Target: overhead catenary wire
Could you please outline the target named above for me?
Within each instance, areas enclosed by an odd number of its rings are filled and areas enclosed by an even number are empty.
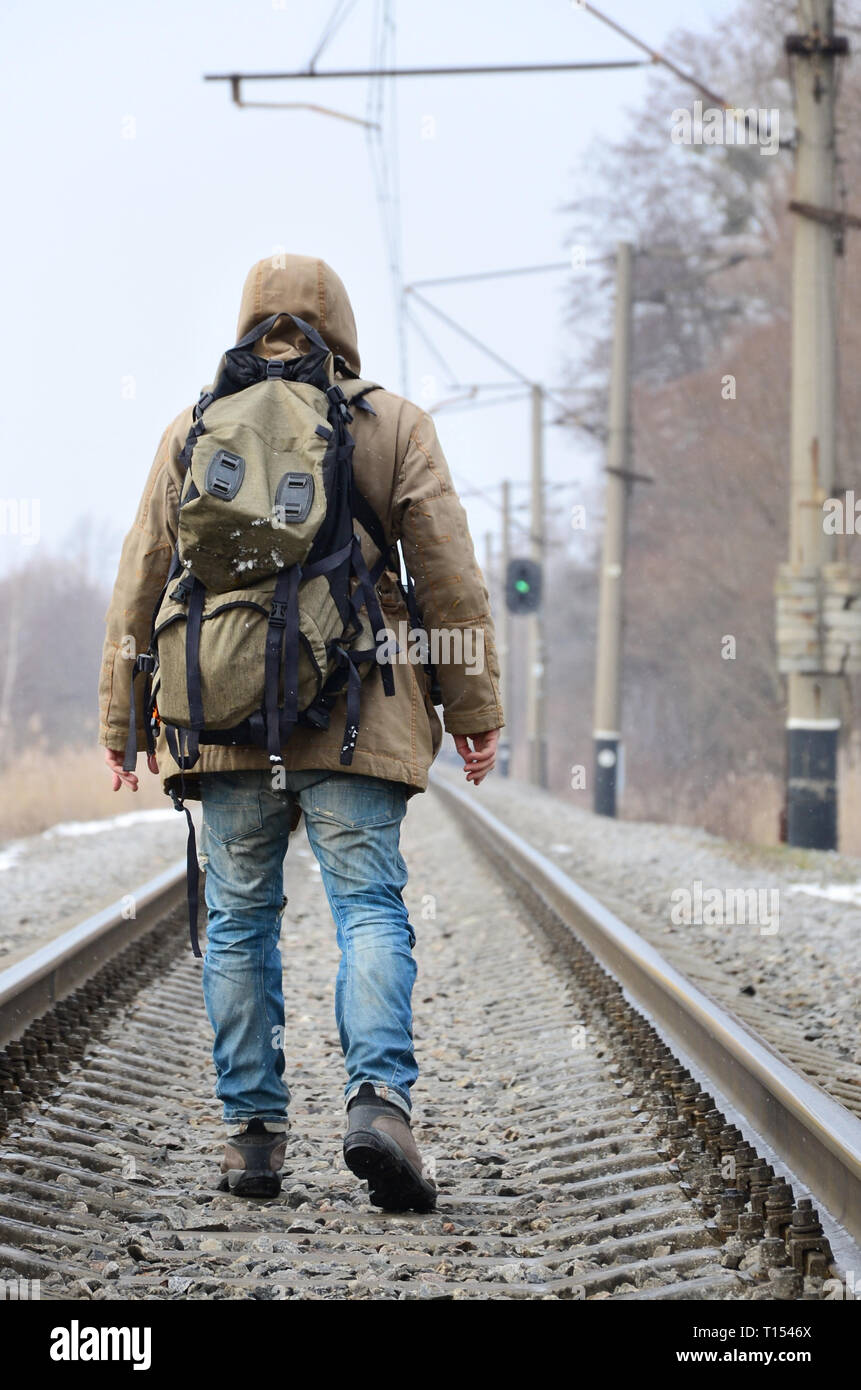
[[[644,52],[648,54],[653,63],[664,66],[682,81],[697,90],[716,105],[726,109],[735,109],[734,105],[712,89],[693,74],[685,71],[666,55],[635,35],[588,0],[578,0],[578,8],[587,12]]]
[[[414,281],[408,288],[426,288],[481,281],[486,279],[516,277],[558,271],[571,271],[574,267],[570,260],[528,266],[476,272]],[[612,260],[612,257],[592,258],[584,265],[593,265]]]
[[[453,475],[459,500],[480,497],[490,507],[501,514],[504,510],[502,504],[489,493],[481,489],[461,487],[457,476]],[[509,508],[509,522],[520,534],[523,541],[530,544],[534,538],[531,526],[531,519],[524,523],[515,518],[514,512],[529,512],[531,508],[530,502]],[[567,541],[551,537],[544,537],[543,546],[545,550],[567,548]],[[570,486],[577,486],[573,482]],[[531,486],[527,481],[526,486]]]
[[[361,118],[350,113],[335,110],[317,103],[295,101],[285,102],[246,100],[241,94],[241,78],[237,76],[231,80],[231,90],[233,103],[243,109],[304,110],[364,126],[368,123]],[[315,63],[356,4],[356,0],[336,0],[335,8],[311,57],[308,64],[309,71],[313,71]]]
[[[615,70],[648,67],[650,63],[639,60],[600,60],[596,61],[554,62],[510,64],[398,68],[393,66],[362,69],[270,71],[258,72],[204,74],[204,80],[213,82],[248,81],[279,81],[321,79],[376,78],[443,77],[506,75],[523,75]]]
[[[460,390],[461,394],[446,398],[428,407],[428,414],[437,414],[444,410],[449,413],[472,409],[481,409],[495,407],[506,404],[520,402],[528,398],[531,387],[524,386],[519,389],[511,390],[511,383],[507,383],[507,394],[495,394],[488,399],[482,399],[479,393],[485,390],[497,391],[501,388],[494,385],[489,387],[459,385],[455,382],[451,384],[454,391]],[[547,424],[568,427],[571,421],[564,416],[558,419],[550,419]]]
[[[405,286],[405,292],[457,333],[522,383],[530,387],[535,384],[527,375],[447,314],[415,290],[414,286]],[[572,421],[591,434],[595,434],[595,426],[581,417],[564,402],[544,387],[544,395]]]
[[[405,317],[402,266],[402,240],[396,96],[394,84],[386,81],[386,65],[395,54],[396,32],[393,0],[375,0],[372,41],[373,79],[369,85],[367,108],[367,145],[393,288],[401,390],[405,395],[408,391],[408,350]]]
[[[356,0],[337,0],[334,9],[315,49],[308,62],[308,71],[313,71],[317,62],[321,55],[356,4]]]
[[[684,83],[698,91],[716,106],[727,112],[743,112],[743,123],[746,129],[758,133],[760,112],[756,112],[752,121],[749,114],[744,113],[744,109],[715,91],[696,76],[682,68],[664,53],[641,39],[587,0],[577,0],[578,7],[589,14],[650,56],[653,63],[664,67]],[[780,141],[780,148],[791,148],[792,141]]]
[[[428,407],[428,414],[436,414],[444,410],[450,413],[455,413],[468,409],[484,409],[510,403],[520,402],[529,397],[527,387],[515,392],[501,397],[496,395],[491,399],[480,400],[469,394],[463,397],[445,400]]]
[[[416,315],[412,313],[407,302],[405,306],[405,319],[413,328],[417,335],[440,366],[446,375],[448,383],[453,386],[457,386],[457,374],[434,342],[432,338]]]
[[[250,101],[243,99],[237,82],[233,96],[234,103],[242,109],[297,110],[305,110],[313,113],[341,119],[364,127],[370,124],[362,118],[346,112],[339,111],[316,103],[302,102]]]

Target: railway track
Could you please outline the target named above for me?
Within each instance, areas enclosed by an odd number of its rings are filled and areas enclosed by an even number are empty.
[[[0,1278],[38,1279],[41,1299],[549,1299],[680,1300],[815,1299],[829,1295],[855,1248],[848,1232],[815,1211],[821,1197],[839,1223],[858,1238],[861,1124],[677,975],[619,922],[463,793],[439,786],[413,804],[405,829],[410,909],[417,933],[416,1039],[422,1074],[416,1093],[416,1135],[440,1188],[436,1213],[393,1216],[376,1211],[340,1159],[342,1065],[332,1010],[336,952],[318,874],[301,832],[288,855],[288,907],[283,934],[288,1067],[293,1103],[283,1190],[272,1202],[241,1203],[213,1187],[224,1131],[212,1092],[208,1032],[197,964],[185,946],[181,872],[166,873],[138,895],[131,918],[127,899],[0,976]]]

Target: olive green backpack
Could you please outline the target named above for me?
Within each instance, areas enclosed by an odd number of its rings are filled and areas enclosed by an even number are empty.
[[[134,662],[126,770],[134,769],[137,751],[135,679],[143,675],[147,746],[152,752],[156,727],[163,724],[171,754],[183,772],[196,764],[201,743],[266,747],[272,765],[282,762],[282,746],[299,723],[326,729],[333,703],[346,689],[346,716],[340,761],[349,766],[358,737],[361,681],[378,666],[386,695],[394,694],[393,671],[376,586],[386,566],[400,567],[380,520],[353,481],[353,441],[348,430],[355,408],[375,413],[365,398],[377,385],[354,377],[313,328],[293,314],[275,314],[255,326],[222,358],[213,388],[201,394],[181,457],[186,469],[179,505],[177,544],[167,581],[155,613],[149,651]],[[283,316],[292,320],[312,346],[307,354],[283,360],[258,357],[251,349]],[[369,570],[363,557],[355,522],[359,522],[380,554]],[[192,820],[182,797],[174,795],[175,805]],[[405,595],[416,618],[411,585]]]

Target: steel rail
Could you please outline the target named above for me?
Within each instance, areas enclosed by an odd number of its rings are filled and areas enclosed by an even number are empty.
[[[158,926],[170,911],[185,900],[186,862],[184,858],[148,881],[136,892],[106,907],[0,973],[0,1047],[18,1039],[30,1024],[87,981],[104,965],[126,948]]]
[[[861,1240],[861,1121],[792,1068],[780,1055],[696,987],[647,942],[556,865],[466,793],[434,775],[431,787],[493,856],[526,885],[622,985],[634,1005],[646,1014],[668,1045],[675,1045],[713,1079],[725,1096],[856,1240]],[[184,902],[186,865],[182,859],[145,884],[137,893],[114,903],[0,973],[0,1048],[20,1037],[28,1026],[96,974],[99,968],[151,931]]]
[[[668,1045],[676,1045],[707,1073],[745,1119],[759,1133],[854,1238],[861,1241],[861,1121],[799,1073],[762,1040],[692,984],[655,949],[553,863],[475,800],[475,796],[432,777],[432,788],[495,857],[503,862],[595,956],[623,987],[633,1004],[644,1012]]]

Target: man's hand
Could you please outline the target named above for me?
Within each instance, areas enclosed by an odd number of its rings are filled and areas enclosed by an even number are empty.
[[[114,792],[118,791],[123,784],[133,791],[137,791],[139,783],[136,772],[123,772],[124,753],[113,749],[105,749],[105,761],[112,776]],[[158,765],[155,755],[148,755],[147,760],[147,765],[151,773],[158,775]]]
[[[479,785],[493,768],[495,763],[499,733],[498,729],[469,736],[455,734],[454,739],[457,750],[464,762],[464,769],[467,781]]]

